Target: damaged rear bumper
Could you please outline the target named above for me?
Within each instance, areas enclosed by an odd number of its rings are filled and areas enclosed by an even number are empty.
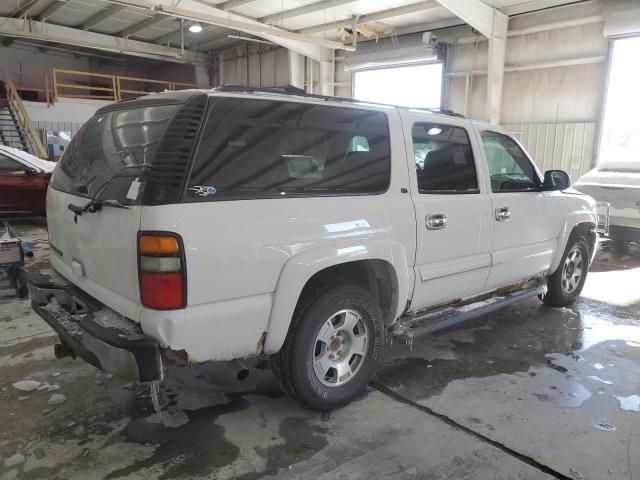
[[[138,381],[143,383],[161,380],[163,375],[160,348],[156,341],[144,335],[139,325],[109,309],[85,293],[55,274],[50,277],[37,274],[29,273],[29,285],[33,309],[59,336],[63,344],[77,356],[98,368],[119,377]]]

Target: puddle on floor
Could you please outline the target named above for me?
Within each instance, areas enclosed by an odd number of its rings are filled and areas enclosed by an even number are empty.
[[[582,332],[580,340],[582,345],[579,352],[583,352],[598,344],[603,342],[616,340],[623,341],[629,346],[640,346],[640,329],[637,325],[620,324],[613,321],[609,321],[598,318],[593,315],[581,313],[582,328]]]
[[[575,408],[581,407],[583,403],[592,397],[592,393],[588,389],[582,385],[578,383],[571,383],[568,390],[567,394],[557,402],[557,405],[562,407]]]
[[[593,375],[589,376],[587,378],[595,382],[596,382],[608,385],[613,385],[613,382],[608,380],[605,380],[597,376]]]
[[[626,397],[620,396],[614,396],[618,401],[621,409],[627,411],[631,411],[640,412],[640,395],[631,395]]]

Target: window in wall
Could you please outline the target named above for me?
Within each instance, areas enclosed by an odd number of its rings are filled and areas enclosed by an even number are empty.
[[[186,196],[191,201],[206,201],[245,198],[282,198],[288,196],[371,194],[381,193],[386,190],[390,179],[390,154],[389,135],[386,114],[377,111],[321,106],[313,104],[241,99],[218,99],[205,127],[189,181]]]
[[[358,71],[354,73],[354,98],[364,101],[374,102],[418,108],[437,108],[441,106],[442,75],[442,63],[416,65],[384,68]]]
[[[637,118],[640,107],[640,55],[640,37],[618,39],[614,43],[606,99],[605,112],[600,145],[599,162],[620,162],[633,161],[638,162],[640,158],[640,123]]]
[[[412,130],[412,134],[419,193],[424,194],[451,193],[478,193],[478,187],[474,160],[467,133],[463,128],[429,123],[417,123]]]
[[[532,163],[514,140],[505,135],[489,131],[482,131],[481,137],[489,169],[492,189],[493,192],[533,191],[538,189],[540,181]]]

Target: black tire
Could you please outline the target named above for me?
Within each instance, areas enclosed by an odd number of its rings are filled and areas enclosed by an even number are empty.
[[[556,307],[565,307],[569,306],[575,302],[579,296],[584,286],[587,276],[590,257],[588,243],[584,236],[579,234],[575,234],[570,237],[559,265],[555,272],[547,278],[547,284],[548,289],[542,300],[547,306]],[[582,269],[583,273],[574,288],[569,291],[563,285],[563,275],[565,275],[565,264],[569,255],[573,252],[577,248],[582,259]]]
[[[327,411],[346,405],[363,393],[381,361],[384,345],[384,324],[380,307],[370,293],[357,285],[349,284],[333,285],[322,285],[312,289],[298,302],[287,336],[281,350],[270,358],[273,371],[284,390],[307,408],[322,411]],[[339,317],[337,313],[343,310],[354,310],[360,317],[358,325],[351,333],[364,324],[364,331],[367,338],[365,354],[354,356],[358,365],[355,371],[343,385],[329,386],[319,379],[314,370],[314,355],[318,355],[317,338],[322,328]]]

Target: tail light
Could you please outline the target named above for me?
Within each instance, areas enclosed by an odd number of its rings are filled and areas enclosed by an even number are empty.
[[[184,257],[184,252],[181,239],[178,235],[170,233],[161,233],[141,232],[138,237],[139,278],[141,301],[144,307],[161,310],[180,309],[186,307],[186,275]]]

